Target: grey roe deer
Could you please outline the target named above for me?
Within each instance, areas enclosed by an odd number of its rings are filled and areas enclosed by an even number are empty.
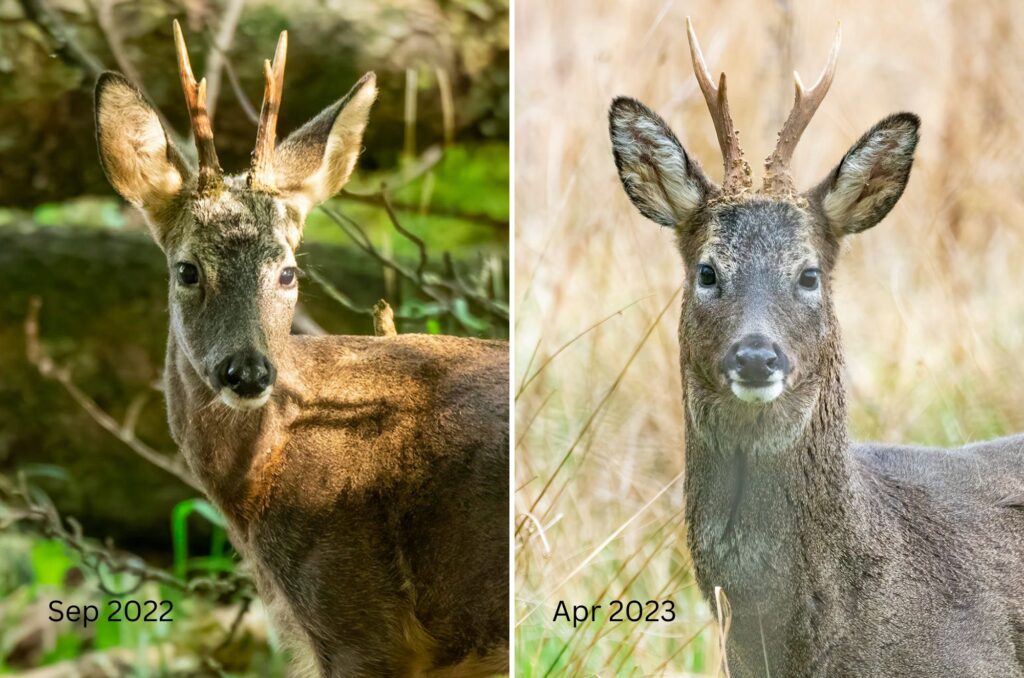
[[[714,185],[660,117],[635,99],[617,98],[610,108],[610,131],[615,160],[626,193],[644,216],[675,231],[687,277],[679,327],[680,355],[687,433],[685,467],[687,538],[699,587],[714,607],[716,587],[722,587],[733,611],[726,656],[732,676],[892,676],[1024,676],[1024,437],[1007,438],[949,450],[851,443],[848,434],[841,347],[830,282],[843,239],[876,225],[893,207],[908,181],[920,123],[913,113],[892,114],[870,129],[816,187],[798,194],[789,170],[793,149],[833,80],[839,44],[838,32],[828,65],[815,86],[806,90],[797,75],[795,104],[766,163],[764,185],[755,192],[730,114],[724,76],[714,85],[691,27],[687,26],[694,69],[714,122],[725,165],[723,185]]]
[[[264,62],[266,86],[251,169],[237,176],[224,176],[218,162],[205,101],[205,83],[194,80],[180,28],[174,23],[178,62],[198,153],[198,168],[194,170],[170,141],[153,108],[127,79],[109,72],[100,77],[95,90],[98,143],[104,170],[117,192],[143,212],[168,261],[170,326],[164,377],[171,432],[205,490],[228,519],[232,541],[254,567],[259,589],[286,636],[323,676],[485,675],[507,669],[508,599],[508,375],[506,342],[414,335],[382,337],[302,337],[289,335],[297,294],[296,250],[309,209],[340,191],[354,168],[376,88],[374,74],[367,74],[342,98],[276,146],[275,127],[282,91],[287,35],[282,33],[273,62]]]

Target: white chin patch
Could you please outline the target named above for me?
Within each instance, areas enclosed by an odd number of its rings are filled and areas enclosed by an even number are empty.
[[[259,396],[255,398],[242,398],[227,388],[222,388],[219,393],[219,397],[224,404],[233,409],[243,411],[248,411],[258,409],[264,406],[268,401],[271,395],[272,388],[268,388]]]
[[[733,380],[729,382],[731,390],[736,397],[743,401],[751,403],[766,403],[774,400],[784,391],[784,384],[782,380],[776,381],[762,385],[749,385]]]

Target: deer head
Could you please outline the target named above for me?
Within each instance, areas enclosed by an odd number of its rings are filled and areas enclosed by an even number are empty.
[[[196,83],[179,24],[173,22],[179,69],[198,156],[198,168],[191,167],[163,128],[156,113],[139,90],[120,74],[104,73],[96,84],[95,111],[99,152],[104,171],[117,192],[143,212],[153,237],[165,253],[170,270],[169,297],[172,340],[182,349],[194,369],[227,406],[254,410],[268,401],[275,381],[274,349],[288,336],[297,299],[297,271],[295,255],[308,211],[341,190],[356,164],[369,111],[377,92],[374,74],[368,73],[341,99],[275,146],[276,122],[281,101],[288,35],[282,31],[273,61],[264,61],[265,89],[251,168],[239,175],[225,176],[219,164],[206,105],[206,79]]]
[[[611,140],[619,175],[628,196],[644,216],[675,231],[687,274],[680,328],[684,383],[688,399],[724,407],[728,417],[761,416],[765,411],[785,409],[804,412],[825,374],[832,374],[826,362],[840,360],[830,281],[842,239],[876,225],[900,198],[908,180],[918,136],[919,119],[911,113],[899,113],[883,119],[859,139],[818,185],[801,194],[795,187],[789,167],[796,144],[832,83],[840,41],[838,30],[829,61],[817,83],[808,90],[796,74],[796,99],[767,163],[762,189],[755,191],[729,111],[724,73],[714,87],[689,19],[687,23],[694,70],[712,116],[725,163],[723,185],[713,183],[659,116],[634,98],[615,98],[610,111]]]

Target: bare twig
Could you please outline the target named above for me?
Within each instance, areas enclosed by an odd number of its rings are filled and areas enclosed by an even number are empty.
[[[444,157],[443,149],[436,145],[428,148],[416,158],[414,163],[407,165],[383,182],[383,190],[394,192],[406,186],[432,170]],[[357,196],[377,201],[381,188],[359,190],[349,186],[342,191],[345,196]]]
[[[134,426],[129,416],[124,425],[118,422],[73,382],[69,368],[57,365],[44,351],[39,340],[39,313],[42,303],[38,296],[31,299],[25,322],[26,353],[28,361],[35,366],[41,375],[60,384],[87,414],[97,423],[145,460],[175,476],[193,488],[201,491],[201,487],[179,457],[172,457],[158,452],[137,438],[134,433]]]
[[[69,26],[58,12],[51,9],[44,0],[19,0],[26,17],[41,29],[55,45],[55,51],[66,63],[83,69],[88,75],[90,80],[95,80],[103,72],[108,70],[108,65],[79,43],[75,34],[75,29]],[[124,52],[120,36],[116,29],[116,23],[113,19],[109,0],[101,0],[101,5],[98,9],[89,5],[96,17],[97,23],[106,43],[118,66],[150,100],[135,68]],[[157,115],[161,123],[176,142],[181,139],[162,113],[157,109]]]
[[[133,399],[130,403],[126,411],[125,417],[121,427],[122,432],[127,435],[134,435],[139,417],[145,405],[148,401],[150,395],[148,391],[140,391]]]
[[[452,218],[498,229],[509,229],[509,220],[494,217],[485,213],[464,211],[445,207],[431,206],[429,211],[432,216]],[[381,202],[376,192],[372,194],[350,192],[347,188],[343,194],[347,200],[378,206]],[[421,206],[409,202],[396,200],[391,197],[391,205],[396,211],[415,212],[420,210]]]
[[[507,321],[509,317],[507,306],[488,298],[483,292],[475,290],[456,274],[448,258],[449,268],[443,277],[425,271],[420,275],[401,264],[375,247],[363,228],[354,220],[323,204],[320,209],[342,228],[357,246],[384,267],[393,271],[400,277],[419,289],[442,309],[445,314],[453,317],[466,328],[471,330],[455,311],[455,300],[460,299],[502,321]],[[353,304],[345,303],[348,308],[360,312]],[[393,211],[388,215],[397,221],[397,216]],[[407,228],[398,231],[404,235],[408,233]]]
[[[224,69],[226,73],[233,92],[243,111],[247,118],[251,121],[253,125],[258,125],[259,119],[259,115],[241,86],[231,60],[225,57],[224,62]]]
[[[307,270],[305,274],[318,284],[329,297],[355,314],[375,316],[375,306],[361,306],[340,290],[322,275],[314,270]],[[429,313],[409,314],[396,314],[392,311],[392,319],[417,321],[425,319],[434,315]]]
[[[426,268],[428,261],[426,246],[423,240],[405,228],[400,222],[396,213],[393,208],[390,200],[384,185],[382,185],[380,195],[381,203],[384,207],[394,228],[402,235],[416,245],[419,256],[419,260],[416,272],[416,278],[422,283],[423,277],[423,273]]]
[[[109,542],[103,545],[85,537],[81,525],[71,517],[61,517],[50,500],[40,493],[31,491],[22,476],[17,484],[0,475],[0,502],[4,509],[0,529],[6,529],[15,524],[26,526],[49,538],[58,539],[79,554],[82,567],[97,578],[99,590],[108,595],[122,596],[133,592],[146,582],[154,582],[188,594],[205,595],[215,599],[228,595],[240,595],[251,598],[255,592],[249,577],[233,572],[216,578],[196,577],[185,581],[164,570],[147,565],[142,559],[132,554],[119,551]],[[113,590],[107,585],[103,577],[109,574],[128,575],[135,583],[126,591]]]
[[[66,62],[84,69],[92,79],[97,78],[105,69],[102,62],[78,42],[73,31],[62,19],[57,13],[51,10],[43,0],[20,0],[20,4],[27,18],[42,28],[54,43],[56,53]]]
[[[296,307],[295,313],[293,318],[292,327],[293,333],[314,336],[322,336],[327,334],[326,330],[314,320],[300,303]]]
[[[224,638],[221,642],[210,654],[215,654],[230,646],[235,637],[242,625],[242,623],[252,604],[252,596],[242,598],[239,608]]]
[[[105,38],[118,69],[139,87],[143,81],[139,73],[125,52],[122,37],[117,23],[113,16],[113,0],[97,0],[95,11],[97,22]]]
[[[335,287],[332,283],[315,270],[309,269],[305,273],[314,281],[335,301],[354,313],[365,315],[373,315],[373,308],[360,306],[347,295],[343,292]]]
[[[211,48],[208,54],[206,65],[207,95],[208,101],[207,106],[210,119],[215,121],[215,114],[221,87],[221,76],[225,66],[227,55],[230,51],[245,0],[228,0],[225,5],[219,28],[212,40]]]
[[[450,77],[448,73],[445,69],[439,67],[435,69],[438,82],[439,92],[441,103],[445,145],[449,146],[454,143],[455,127],[455,108]]]
[[[416,154],[416,131],[418,72],[412,68],[407,68],[404,107],[404,120],[405,124],[404,141],[404,152],[408,157]]]

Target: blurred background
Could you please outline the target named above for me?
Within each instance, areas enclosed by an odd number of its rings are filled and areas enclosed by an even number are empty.
[[[381,297],[393,306],[399,331],[508,337],[509,144],[509,8],[506,0],[0,0],[0,672],[30,676],[285,676],[286,659],[253,592],[246,570],[226,542],[221,518],[192,484],[168,435],[160,383],[166,337],[167,265],[136,212],[114,195],[100,169],[94,138],[91,89],[99,71],[123,71],[146,91],[178,138],[189,130],[171,33],[172,18],[181,20],[196,74],[207,78],[218,153],[226,172],[247,169],[263,90],[262,60],[271,56],[280,30],[291,33],[279,139],[345,94],[363,72],[376,70],[380,87],[356,174],[341,196],[310,215],[301,252],[302,280],[296,332],[373,334],[371,307]],[[114,600],[171,600],[174,623],[53,623],[49,603],[102,605]]]
[[[614,95],[634,95],[660,113],[715,181],[721,178],[721,158],[709,115],[692,73],[684,17],[692,17],[711,72],[728,72],[730,105],[756,178],[792,103],[794,68],[812,83],[825,65],[837,22],[842,22],[843,42],[836,79],[793,159],[798,186],[809,187],[822,178],[869,126],[890,112],[909,109],[923,118],[922,136],[908,190],[884,223],[846,243],[834,281],[845,346],[852,432],[856,438],[951,446],[1024,429],[1024,203],[1024,117],[1024,13],[1018,3],[912,0],[716,2],[577,0],[516,0],[516,275],[515,302],[517,661],[520,676],[631,675],[713,676],[719,672],[718,632],[691,578],[683,530],[682,461],[684,435],[676,331],[684,272],[670,232],[640,217],[620,188],[608,140],[607,109]],[[674,599],[679,616],[675,623],[552,623],[557,602],[606,605],[610,599]]]

